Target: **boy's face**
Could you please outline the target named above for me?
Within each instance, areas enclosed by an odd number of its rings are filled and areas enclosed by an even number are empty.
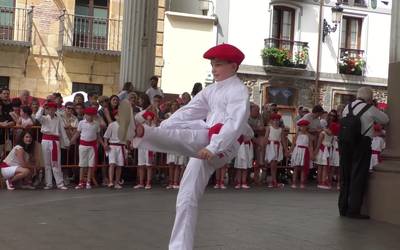
[[[98,99],[98,95],[94,95],[90,97],[90,102],[93,103],[97,103]]]
[[[75,109],[76,113],[80,115],[83,113],[83,108],[80,106],[76,106]]]
[[[47,111],[50,116],[54,116],[56,111],[56,109],[54,108],[48,108]]]
[[[232,63],[225,61],[224,61],[217,59],[212,59],[211,62],[212,69],[212,73],[216,81],[222,81],[227,79],[232,76],[236,73],[237,65],[236,63]]]
[[[94,120],[94,116],[92,115],[85,115],[85,118],[88,122],[92,122]]]

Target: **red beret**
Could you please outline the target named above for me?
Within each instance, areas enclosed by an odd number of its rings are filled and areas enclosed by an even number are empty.
[[[271,115],[270,118],[272,120],[281,120],[281,115],[275,113]]]
[[[382,131],[382,126],[379,124],[374,124],[373,128],[374,130],[374,131],[378,132]]]
[[[299,126],[307,126],[311,123],[307,120],[304,119],[297,122],[298,127]]]
[[[49,108],[57,108],[57,104],[54,102],[47,102],[46,106]]]
[[[154,119],[155,115],[154,113],[150,111],[146,111],[143,115],[142,114],[143,118],[147,120],[148,117],[151,117],[149,118]]]
[[[243,60],[244,60],[245,56],[239,49],[229,44],[221,44],[211,48],[207,51],[204,53],[203,57],[207,59],[216,59],[237,63],[239,66]]]
[[[84,109],[84,113],[87,115],[97,115],[97,109],[93,107],[88,107]]]
[[[340,128],[340,124],[336,122],[332,122],[329,127],[329,129],[334,136],[338,136],[339,134]]]

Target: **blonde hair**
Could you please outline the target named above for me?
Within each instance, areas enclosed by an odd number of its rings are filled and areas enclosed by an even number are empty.
[[[364,100],[366,102],[372,101],[373,97],[373,92],[372,88],[368,87],[362,87],[358,89],[357,94],[357,98]]]

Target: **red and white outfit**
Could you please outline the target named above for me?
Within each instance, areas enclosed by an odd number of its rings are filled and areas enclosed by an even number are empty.
[[[317,164],[323,166],[328,166],[330,165],[332,149],[333,136],[329,135],[324,131],[320,132],[324,135],[324,137],[318,150],[318,152],[315,159],[315,164]]]
[[[36,120],[41,123],[42,142],[41,142],[43,158],[45,167],[45,180],[47,188],[51,188],[53,185],[52,179],[53,175],[56,182],[57,187],[64,187],[63,176],[61,168],[61,151],[60,147],[68,147],[70,143],[64,127],[65,127],[62,118],[55,116],[52,118],[48,115],[43,115],[44,110],[42,106],[38,111],[36,115]]]
[[[254,156],[253,146],[251,140],[254,134],[251,136],[243,136],[246,137],[240,145],[234,163],[234,168],[241,169],[247,169],[252,168],[252,163]],[[253,133],[252,129],[251,132]]]
[[[85,119],[78,123],[78,128],[76,130],[80,132],[79,155],[79,167],[95,167],[97,159],[97,137],[100,132],[100,127],[98,123],[94,121],[89,122]]]
[[[119,140],[118,135],[119,124],[117,121],[113,121],[115,122],[110,123],[107,128],[103,137],[107,140],[109,141],[109,145],[110,149],[106,154],[108,154],[109,165],[110,164],[114,164],[118,166],[125,166],[126,164],[127,157],[126,142],[123,142]],[[128,135],[128,138],[132,137]]]
[[[0,163],[1,173],[2,177],[7,180],[7,179],[13,178],[17,169],[17,168],[21,166],[21,164],[18,159],[16,155],[16,150],[19,149],[24,149],[19,145],[15,145],[5,159],[4,158],[3,163]],[[24,157],[27,162],[29,159],[29,154],[24,151]]]
[[[238,138],[248,129],[252,131],[247,122],[249,117],[249,96],[247,88],[236,75],[222,81],[210,85],[197,94],[189,103],[178,110],[169,118],[163,121],[159,127],[153,127],[145,126],[144,136],[140,138],[136,137],[132,143],[137,147],[150,149],[157,152],[175,153],[191,157],[184,173],[180,186],[177,199],[176,214],[174,226],[170,240],[169,250],[184,249],[193,249],[194,236],[197,221],[198,203],[208,183],[209,179],[216,169],[222,167],[236,156],[239,146]],[[203,160],[198,158],[198,152],[205,147],[215,155],[211,160]],[[209,140],[209,128],[219,123],[223,123],[222,128],[218,134],[213,134]]]
[[[338,138],[337,136],[333,136],[331,152],[330,165],[331,166],[335,167],[339,167],[340,165],[339,147],[338,144]]]
[[[283,160],[283,147],[281,141],[282,132],[282,128],[277,129],[271,126],[269,126],[269,131],[268,142],[270,142],[266,145],[266,149],[265,160],[269,163],[272,161],[277,161],[279,162]]]
[[[168,153],[167,155],[167,159],[166,163],[169,164],[173,164],[179,166],[183,166],[185,163],[185,156],[180,155],[171,153]]]
[[[309,140],[309,136],[306,134],[298,134],[296,141],[296,144],[292,153],[291,160],[291,166],[296,167],[302,167],[309,168],[310,166],[310,161]]]
[[[380,136],[374,136],[372,140],[371,146],[372,152],[370,164],[370,170],[372,170],[374,166],[378,165],[381,161],[381,154],[384,149],[385,149],[386,145],[385,140]]]

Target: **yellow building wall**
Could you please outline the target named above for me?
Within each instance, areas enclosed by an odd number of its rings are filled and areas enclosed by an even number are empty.
[[[29,1],[23,0],[16,0],[16,8],[29,8],[33,6],[32,46],[29,50],[13,46],[0,46],[0,75],[10,77],[10,89],[13,96],[18,95],[21,90],[26,89],[30,91],[33,96],[44,97],[53,92],[60,92],[64,95],[70,95],[72,91],[72,82],[103,84],[103,94],[110,95],[119,91],[118,83],[119,79],[120,56],[110,56],[88,53],[59,53],[59,45],[60,23],[59,18],[65,8],[67,13],[74,14],[75,4],[75,0],[33,0]],[[123,0],[110,0],[109,18],[122,20],[123,10]]]

